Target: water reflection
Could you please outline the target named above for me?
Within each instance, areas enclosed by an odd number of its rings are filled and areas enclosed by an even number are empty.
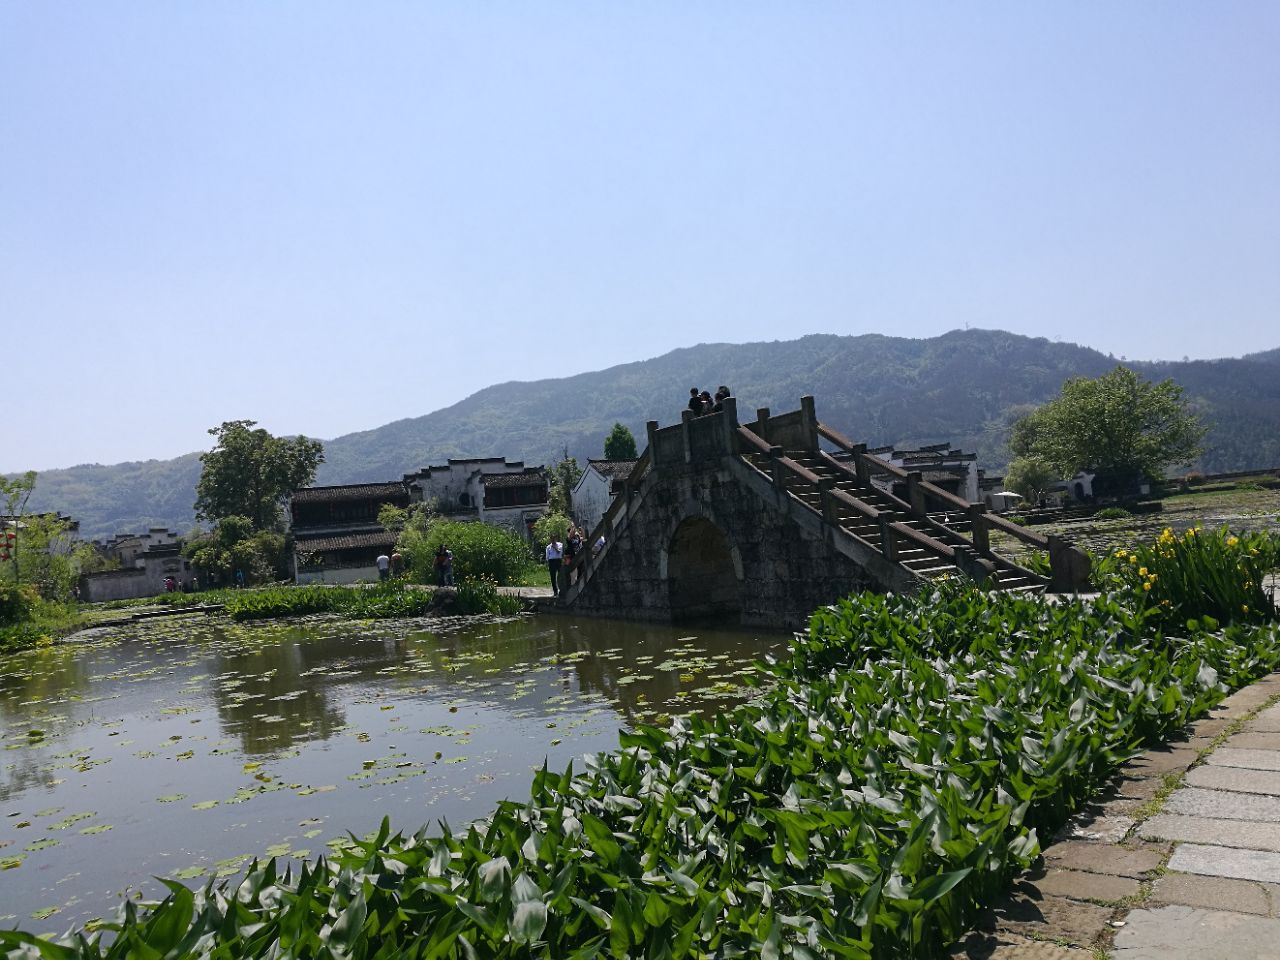
[[[653,721],[667,714],[717,710],[743,696],[740,685],[754,660],[786,639],[702,630],[696,634],[653,625],[545,617],[443,628],[426,621],[353,623],[319,619],[286,625],[240,625],[205,618],[149,622],[113,632],[113,639],[0,658],[0,801],[0,924],[32,925],[30,915],[56,905],[58,928],[106,911],[124,885],[156,874],[196,881],[201,874],[234,872],[250,855],[318,854],[328,838],[374,830],[383,815],[408,831],[441,817],[456,825],[486,814],[499,799],[525,795],[533,767],[545,760],[558,769],[583,753],[616,748],[619,725]]]

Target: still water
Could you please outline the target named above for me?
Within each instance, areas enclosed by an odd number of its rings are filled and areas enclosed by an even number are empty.
[[[502,798],[524,798],[534,769],[545,761],[558,770],[583,754],[616,748],[618,727],[671,715],[715,711],[748,695],[741,686],[757,658],[785,647],[785,637],[550,617],[488,622],[391,621],[369,624],[317,618],[251,627],[196,615],[109,630],[92,641],[0,658],[0,924],[49,934],[110,913],[125,895],[157,895],[156,875],[201,884],[208,876],[234,874],[254,856],[315,857],[347,835],[371,833],[385,815],[403,832],[443,819],[455,827],[485,814]]]

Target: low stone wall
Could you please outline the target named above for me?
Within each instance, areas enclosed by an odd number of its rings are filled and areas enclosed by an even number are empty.
[[[295,579],[298,585],[315,584],[348,585],[361,581],[370,582],[379,581],[379,572],[375,563],[365,566],[340,567],[312,570],[299,570]]]
[[[190,584],[191,573],[180,569],[168,571],[158,562],[144,568],[135,568],[90,574],[80,577],[81,600],[85,602],[103,602],[117,600],[135,599],[158,595],[166,592],[164,577],[173,576],[180,586]]]

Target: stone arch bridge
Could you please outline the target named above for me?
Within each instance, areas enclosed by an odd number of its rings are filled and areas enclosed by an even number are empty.
[[[607,539],[598,555],[586,550],[574,567],[576,582],[562,591],[558,607],[580,614],[669,621],[706,619],[749,626],[797,628],[814,609],[857,590],[913,592],[942,577],[963,576],[998,590],[1067,591],[1083,588],[1088,576],[1088,557],[1066,542],[1037,535],[873,455],[817,420],[812,396],[802,398],[799,410],[776,416],[761,408],[752,423],[739,424],[735,399],[725,401],[722,412],[696,417],[686,412],[679,424],[660,429],[655,421],[647,423],[648,447],[588,543]],[[1050,581],[991,550],[990,533],[996,529],[1050,554],[1053,575]]]

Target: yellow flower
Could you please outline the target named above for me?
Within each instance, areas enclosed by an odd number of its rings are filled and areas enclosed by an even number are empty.
[[[1235,547],[1239,542],[1238,537],[1234,536],[1229,536],[1226,541],[1227,547]]]
[[[1154,583],[1158,578],[1157,574],[1151,573],[1148,578],[1149,582]]]
[[[1138,558],[1136,554],[1131,554],[1129,557],[1130,564],[1133,564],[1137,562]]]
[[[1150,591],[1151,587],[1151,583],[1148,581],[1142,583],[1143,591]]]
[[[1246,614],[1250,611],[1248,605],[1242,605],[1242,612]]]
[[[1145,577],[1148,573],[1148,568],[1144,566],[1139,568],[1139,575]]]

